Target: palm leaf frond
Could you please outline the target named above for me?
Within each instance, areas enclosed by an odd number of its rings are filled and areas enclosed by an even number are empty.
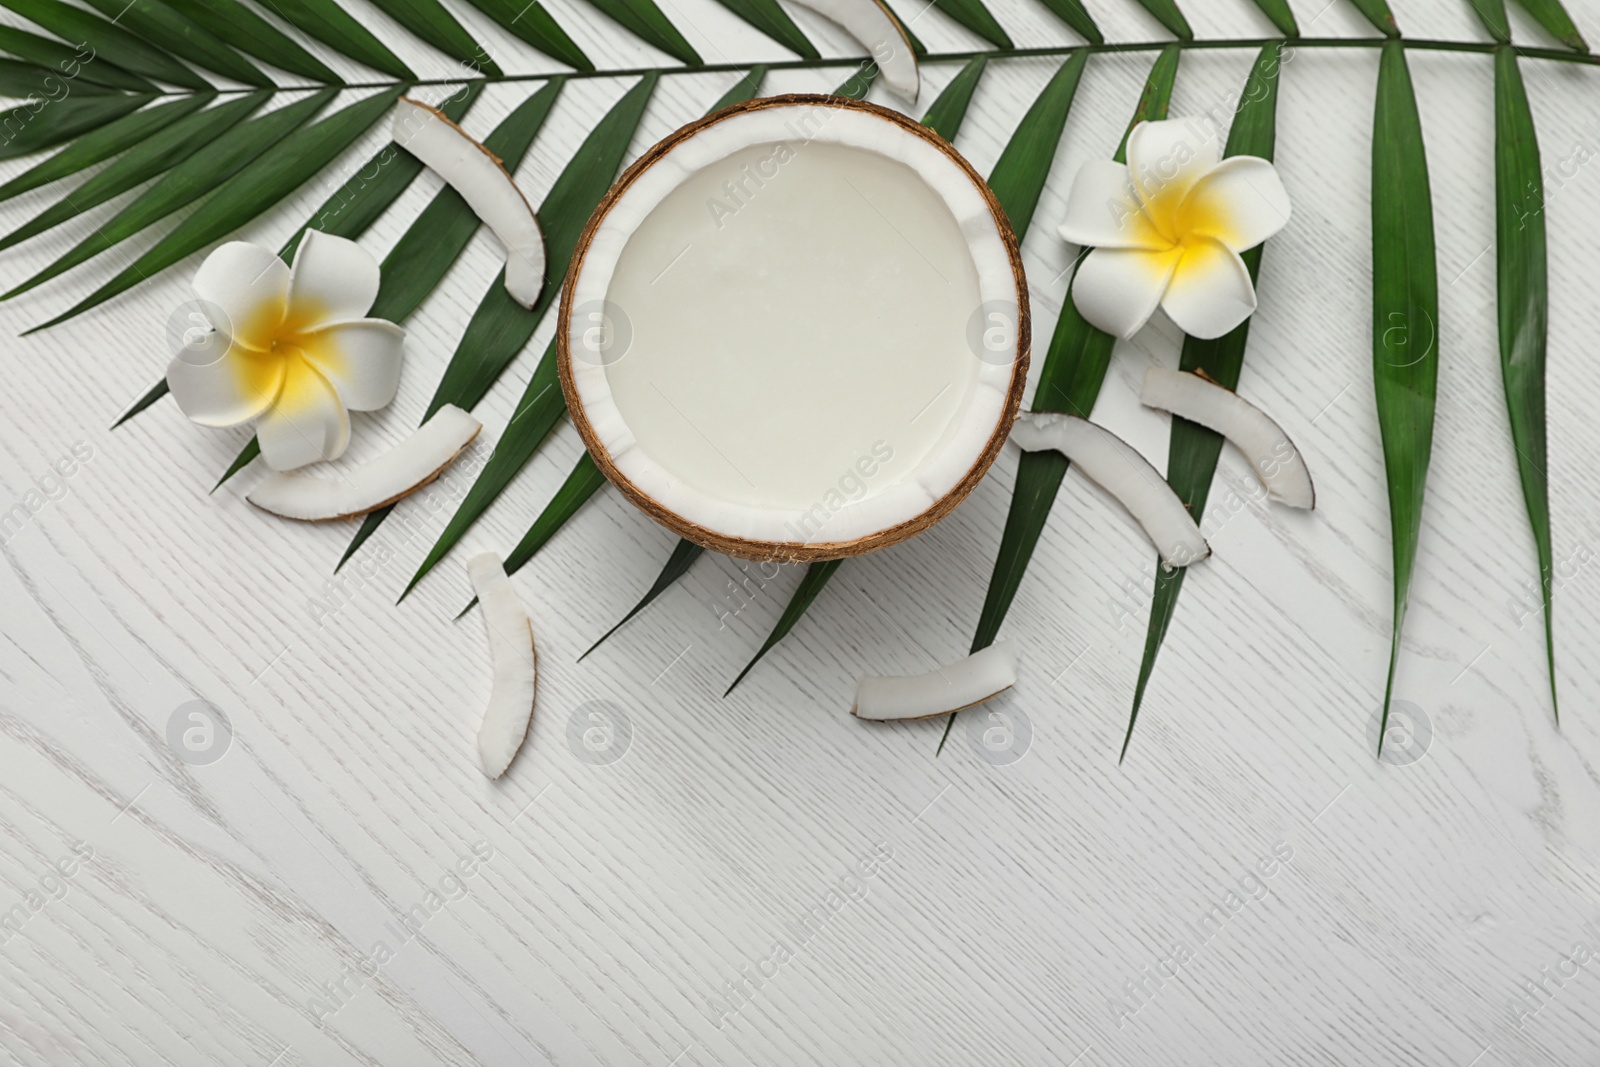
[[[1550,34],[1575,51],[1586,54],[1589,50],[1588,45],[1560,0],[1518,0],[1523,9]]]
[[[151,80],[203,91],[213,87],[192,70],[166,52],[119,25],[96,14],[56,0],[4,0],[3,6],[68,42],[78,42],[92,50],[93,62],[104,60],[127,71]]]
[[[524,5],[520,0],[469,0],[473,5],[505,29],[543,53],[580,71],[592,71],[596,68],[589,58],[537,0]]]
[[[257,164],[232,174],[216,191],[140,257],[77,304],[35,329],[56,325],[127,290],[196,251],[247,224],[318,173],[371,126],[388,114],[394,99],[392,92],[382,92],[347,106],[312,125],[296,128],[282,141],[280,149],[266,155]]]
[[[155,132],[32,219],[0,240],[0,251],[64,223],[80,214],[172,169],[226,133],[236,128],[269,100],[270,94],[265,91],[246,95],[185,117],[165,129]]]
[[[472,71],[497,76],[501,71],[487,51],[471,37],[460,23],[438,0],[373,0],[376,6],[398,22],[413,34]]]
[[[728,696],[763,657],[792,630],[844,561],[839,559],[809,564],[802,580],[769,636],[755,655],[740,672],[724,693],[724,697]]]
[[[155,83],[126,71],[93,52],[87,45],[76,47],[11,26],[0,26],[0,51],[15,57],[19,60],[95,85],[139,93],[157,94],[161,89]]]
[[[332,48],[344,56],[402,81],[415,80],[416,74],[376,37],[334,0],[263,0],[271,11],[308,36]]]
[[[1548,268],[1542,173],[1536,129],[1515,52],[1509,45],[1496,50],[1496,207],[1497,303],[1502,377],[1520,478],[1536,548],[1544,620],[1548,670],[1553,710],[1557,708],[1552,611],[1554,573],[1547,469],[1546,396],[1546,364],[1548,333]]]
[[[37,164],[0,186],[0,200],[4,200],[77,173],[137,146],[173,123],[210,103],[213,98],[208,94],[190,94],[131,113],[85,133],[59,152]]]
[[[923,118],[923,123],[938,133],[948,142],[952,143],[964,119],[971,101],[987,65],[987,57],[980,54],[967,63],[938,96]]]
[[[182,56],[201,67],[248,85],[266,88],[274,83],[265,73],[200,24],[186,17],[159,0],[88,0],[89,4],[107,18],[172,56]]]
[[[657,577],[642,598],[627,614],[596,641],[579,657],[580,661],[602,644],[687,573],[705,551],[703,547],[686,540],[680,539]]]
[[[339,75],[299,44],[253,10],[237,0],[162,0],[166,5],[239,51],[287,71],[323,84],[339,82]]]
[[[1417,105],[1402,44],[1391,39],[1381,51],[1372,155],[1373,328],[1374,380],[1390,507],[1394,582],[1393,629],[1378,748],[1382,753],[1410,585],[1415,565],[1433,433],[1438,369],[1438,292],[1430,184]]]
[[[0,161],[21,157],[61,144],[89,131],[96,130],[145,106],[155,98],[148,95],[94,94],[79,93],[53,100],[35,100],[0,113]]]

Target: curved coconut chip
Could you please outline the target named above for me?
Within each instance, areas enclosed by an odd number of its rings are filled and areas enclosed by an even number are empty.
[[[532,308],[544,286],[545,255],[543,238],[534,211],[498,158],[438,110],[404,96],[397,103],[393,121],[393,139],[453,187],[503,244],[506,252],[505,286],[509,294],[523,306]]]
[[[953,713],[986,701],[1010,688],[1016,681],[1016,660],[1014,646],[1009,641],[1000,641],[958,662],[921,675],[910,676],[868,677],[859,680],[852,716],[873,721],[899,721],[923,719]]]
[[[537,654],[530,620],[505,571],[501,559],[493,553],[483,553],[467,561],[468,575],[485,617],[494,673],[492,689],[477,736],[481,770],[491,779],[498,779],[507,769],[526,738],[535,706],[537,681]]]
[[[409,437],[384,454],[333,479],[293,473],[276,473],[261,481],[246,498],[252,505],[285,518],[316,522],[355,517],[394,503],[434,480],[479,433],[482,424],[460,408],[448,404]]]
[[[908,103],[915,104],[920,92],[920,75],[916,56],[908,36],[894,15],[881,0],[797,0],[800,4],[838,24],[866,49],[877,64],[884,84]]]
[[[1279,424],[1262,410],[1225,387],[1201,375],[1158,368],[1148,369],[1141,392],[1141,403],[1192,421],[1219,433],[1244,454],[1273,499],[1293,508],[1312,509],[1315,503],[1314,486],[1302,456]]]
[[[1092,422],[1075,416],[1051,413],[1028,413],[1019,418],[1011,432],[1011,440],[1027,451],[1056,450],[1063,454],[1088,477],[1112,494],[1136,519],[1157,548],[1166,569],[1185,566],[1210,556],[1210,549],[1182,501],[1150,463],[1127,442]]]

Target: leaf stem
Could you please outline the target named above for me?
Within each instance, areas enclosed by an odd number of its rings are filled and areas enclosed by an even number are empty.
[[[1256,37],[1104,43],[932,53],[919,57],[921,65],[966,63],[981,56],[992,61],[1060,57],[1080,52],[1092,54],[1132,53],[1158,51],[1171,47],[1180,50],[1254,50],[1280,42],[1287,49],[1375,49],[1382,46],[1388,38],[1300,38]],[[644,67],[449,78],[341,83],[341,89],[370,90],[405,85],[414,87],[456,85],[477,82],[489,84],[543,81],[558,77],[568,79],[629,78],[652,74],[671,75],[744,72],[757,65],[749,62],[728,62],[695,66]],[[1457,41],[1437,39],[1403,38],[1399,42],[1406,50],[1466,53],[1492,55],[1498,46],[1493,42]],[[866,63],[867,57],[843,56],[761,63],[767,70],[797,70],[838,68]],[[1600,66],[1600,55],[1549,48],[1517,48],[1518,58]],[[277,87],[278,91],[314,91],[327,86],[313,83]],[[254,87],[215,91],[217,96],[260,91]],[[160,96],[190,96],[191,90],[162,92]]]

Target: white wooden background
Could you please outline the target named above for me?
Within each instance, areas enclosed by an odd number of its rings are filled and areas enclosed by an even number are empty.
[[[0,935],[0,1051],[20,1064],[611,1064],[1084,1064],[1593,1064],[1600,1056],[1600,965],[1600,738],[1600,584],[1596,422],[1600,177],[1575,158],[1549,202],[1552,280],[1550,418],[1562,727],[1553,726],[1535,598],[1525,605],[1533,551],[1507,438],[1495,340],[1491,67],[1485,55],[1413,54],[1434,183],[1442,301],[1439,428],[1398,692],[1432,735],[1404,765],[1375,762],[1367,728],[1380,700],[1389,639],[1388,524],[1370,374],[1367,180],[1376,52],[1302,50],[1283,71],[1278,156],[1296,215],[1267,251],[1243,391],[1281,418],[1308,455],[1320,494],[1310,516],[1260,506],[1239,456],[1225,454],[1207,528],[1216,555],[1191,575],[1126,763],[1116,762],[1143,643],[1150,547],[1110,499],[1071,473],[1004,632],[1023,646],[1022,681],[1003,702],[1021,759],[982,759],[963,722],[937,760],[938,723],[869,727],[846,714],[858,674],[916,672],[966,651],[1001,530],[1016,458],[1008,454],[966,505],[925,537],[845,566],[794,633],[726,700],[722,689],[763,640],[799,577],[793,569],[734,598],[735,563],[714,556],[581,665],[574,659],[640,596],[674,539],[605,491],[516,579],[542,644],[540,706],[527,749],[499,784],[476,771],[471,739],[489,681],[485,635],[476,616],[457,624],[467,551],[510,548],[580,454],[576,432],[564,425],[450,560],[398,609],[393,601],[449,513],[410,502],[364,553],[338,612],[314,614],[349,530],[281,523],[244,503],[254,471],[207,495],[246,435],[191,426],[169,400],[114,433],[107,425],[165,366],[164,321],[185,298],[195,260],[64,326],[4,345],[0,509],[9,509],[81,441],[93,455],[0,551],[0,912],[21,905],[27,921]],[[1074,168],[1113,149],[1153,55],[1092,59],[1026,248],[1040,355],[1060,307],[1068,250],[1053,234]],[[411,429],[497,263],[493,239],[482,233],[415,316],[398,402],[357,420],[351,462],[375,453]],[[1596,69],[1525,65],[1547,165],[1600,149]],[[1096,415],[1162,461],[1167,420],[1135,403],[1144,367],[1175,364],[1180,338],[1160,324],[1120,347]],[[985,171],[1055,63],[992,63],[959,140]],[[625,81],[573,82],[517,175],[535,201]],[[785,57],[709,0],[662,0],[709,62]],[[1252,53],[1209,51],[1184,58],[1173,115],[1224,105],[1242,84]],[[164,230],[0,308],[7,338],[66,306]],[[235,736],[215,764],[186,764],[166,741],[169,718],[197,698],[224,711]],[[664,78],[633,152],[704,111],[733,75]],[[657,60],[577,0],[548,3],[602,66]],[[1396,0],[1408,34],[1482,40],[1465,0]],[[1257,36],[1272,30],[1247,0],[1189,0],[1198,36]],[[994,4],[1018,42],[1070,43],[1070,32],[1031,0]],[[479,412],[497,436],[552,326],[549,322]],[[1345,0],[1293,0],[1308,35],[1367,34]],[[381,256],[438,186],[425,174],[363,241]],[[1125,0],[1091,3],[1111,40],[1157,40],[1160,28]],[[246,234],[274,246],[332,187],[314,182]],[[88,231],[80,223],[0,257],[9,285]],[[425,74],[451,69],[363,3],[359,15]],[[467,8],[460,16],[515,71],[544,62]],[[935,53],[980,43],[934,10],[914,26]],[[481,134],[529,88],[491,88],[466,124]],[[771,75],[766,91],[827,90],[843,79],[840,70]],[[608,755],[568,743],[599,709],[617,726]],[[51,187],[0,205],[9,230],[63,191]],[[798,9],[795,19],[833,55],[854,51],[840,32]],[[918,115],[958,67],[929,65]],[[803,945],[794,925],[813,907],[827,919]],[[1580,3],[1578,20],[1600,38],[1600,4]],[[1518,39],[1549,43],[1519,16]]]

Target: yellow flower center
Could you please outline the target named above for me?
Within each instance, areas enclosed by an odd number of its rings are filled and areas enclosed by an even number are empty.
[[[302,299],[286,309],[281,299],[262,301],[235,335],[248,338],[262,348],[235,346],[232,364],[241,391],[253,395],[276,393],[273,404],[290,413],[307,409],[325,397],[330,384],[326,375],[344,373],[345,361],[329,330],[321,328],[328,315],[318,303]]]

